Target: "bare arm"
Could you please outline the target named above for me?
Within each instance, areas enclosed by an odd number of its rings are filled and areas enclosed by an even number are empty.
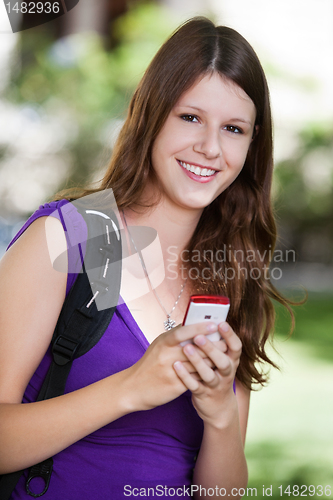
[[[241,351],[241,342],[229,326],[228,332],[220,332],[226,341],[226,348],[224,353],[218,350],[213,343],[206,340],[204,345],[200,344],[200,339],[195,339],[195,343],[210,357],[217,369],[214,370],[203,364],[196,351],[190,352],[191,347],[185,346],[183,351],[187,353],[188,358],[201,376],[202,381],[193,380],[192,376],[184,370],[183,365],[176,363],[175,368],[179,376],[192,392],[193,403],[204,422],[204,431],[203,438],[195,468],[193,482],[194,493],[201,499],[205,491],[200,488],[214,488],[215,494],[210,498],[220,498],[222,493],[227,496],[238,497],[236,489],[247,487],[247,467],[244,452],[244,447],[249,407],[250,391],[237,381],[235,396],[232,386]]]
[[[48,348],[65,295],[67,274],[55,271],[52,267],[48,251],[45,233],[45,217],[34,222],[4,256],[0,263],[0,420],[0,447],[2,451],[0,461],[0,472],[4,473],[32,465],[58,452],[89,433],[127,412],[124,398],[118,391],[120,374],[109,380],[105,380],[76,392],[56,399],[32,404],[20,405],[25,388]],[[64,234],[59,221],[53,218],[54,229],[56,237],[64,239]],[[114,394],[112,407],[105,402],[105,391],[110,391]]]
[[[66,274],[54,270],[51,264],[45,235],[44,218],[40,218],[32,224],[7,253],[0,263],[0,470],[0,474],[26,468],[59,452],[97,429],[130,412],[144,410],[163,404],[177,397],[188,389],[177,376],[172,367],[176,359],[187,360],[178,343],[200,333],[207,333],[206,324],[183,328],[160,335],[151,345],[143,357],[133,366],[79,390],[50,400],[26,404],[21,404],[23,394],[28,383],[48,348],[65,296]],[[55,230],[64,239],[61,224],[55,220]]]
[[[230,405],[231,410],[226,421],[222,424],[221,428],[208,425],[205,426],[203,439],[195,470],[194,485],[201,485],[207,488],[212,487],[225,488],[227,496],[231,494],[233,498],[240,498],[241,495],[236,495],[240,488],[246,488],[248,479],[247,466],[244,453],[245,436],[250,395],[248,390],[238,382],[236,390],[237,392],[237,405]]]

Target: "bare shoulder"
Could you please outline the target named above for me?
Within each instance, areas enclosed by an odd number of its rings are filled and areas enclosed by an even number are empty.
[[[53,268],[52,261],[58,252],[66,249],[66,241],[61,223],[53,217],[41,217],[32,223],[27,229],[6,253],[0,262],[0,402],[20,402],[26,386],[45,353],[48,347],[65,297],[67,277],[67,273],[58,271]],[[52,250],[55,246],[56,248],[52,257]]]
[[[240,427],[242,435],[243,443],[245,443],[246,432],[249,412],[250,398],[250,390],[243,385],[237,378],[236,380],[236,396],[238,405],[239,415]]]

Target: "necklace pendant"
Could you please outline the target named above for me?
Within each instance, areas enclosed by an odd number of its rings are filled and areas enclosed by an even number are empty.
[[[168,316],[166,320],[164,322],[164,327],[166,331],[168,331],[172,329],[176,324],[176,322],[169,317],[171,316]]]

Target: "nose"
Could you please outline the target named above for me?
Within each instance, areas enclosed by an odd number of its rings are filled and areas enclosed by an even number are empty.
[[[222,145],[221,143],[222,139],[220,136],[220,131],[208,127],[204,130],[202,130],[200,137],[198,137],[194,145],[194,151],[205,155],[206,158],[213,159],[222,156]]]

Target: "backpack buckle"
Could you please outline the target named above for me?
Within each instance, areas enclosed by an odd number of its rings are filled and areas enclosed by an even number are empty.
[[[53,460],[54,459],[50,458],[38,464],[37,464],[31,468],[26,482],[26,490],[29,495],[35,498],[37,498],[45,494],[49,486],[50,481],[53,468]],[[39,493],[34,493],[30,487],[30,482],[35,478],[40,478],[44,480],[44,490]]]
[[[64,365],[71,361],[79,344],[79,342],[68,338],[68,337],[61,335],[55,340],[52,351],[54,360],[58,365]]]

